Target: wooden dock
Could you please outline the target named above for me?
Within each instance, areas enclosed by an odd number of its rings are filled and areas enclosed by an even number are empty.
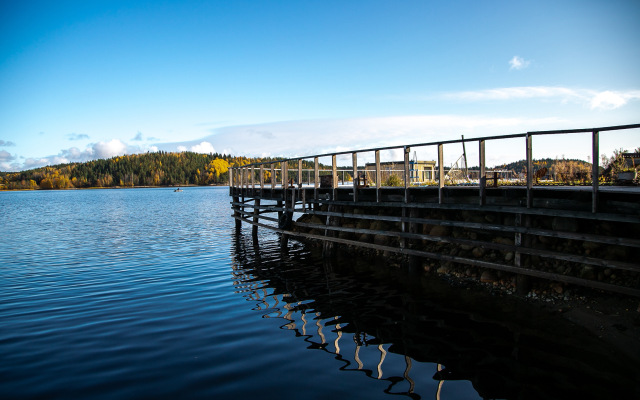
[[[411,265],[465,266],[501,274],[513,274],[519,291],[527,291],[531,277],[548,280],[564,285],[578,285],[640,298],[640,188],[636,186],[601,186],[599,180],[599,137],[601,133],[640,128],[640,124],[613,127],[538,132],[340,152],[247,165],[231,169],[230,186],[233,214],[239,229],[243,221],[251,225],[255,236],[259,227],[279,232],[284,247],[290,237],[320,241],[329,256],[337,245],[389,254],[394,253],[405,256]],[[560,186],[548,187],[536,185],[532,153],[533,137],[540,135],[559,135],[578,132],[590,138],[592,145],[592,178],[589,186]],[[526,175],[520,184],[512,183],[508,186],[490,184],[485,161],[486,142],[521,138],[527,164]],[[453,143],[476,144],[478,150],[479,180],[474,184],[456,185],[446,181],[442,146]],[[435,147],[438,155],[436,177],[430,185],[417,185],[412,180],[410,150],[424,147]],[[380,153],[388,150],[402,150],[405,159],[398,164],[404,168],[398,173],[402,187],[383,187]],[[352,179],[340,182],[337,158],[351,158],[351,166],[347,168]],[[365,182],[363,162],[358,162],[359,155],[363,159],[367,156],[375,160],[373,176]],[[331,159],[331,168],[321,169],[320,158]],[[313,169],[303,169],[303,161],[313,162]]]

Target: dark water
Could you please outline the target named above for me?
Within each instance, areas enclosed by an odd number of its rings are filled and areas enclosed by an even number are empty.
[[[292,240],[283,252],[275,235],[262,230],[258,243],[252,240],[249,228],[235,232],[226,188],[188,188],[179,194],[167,189],[1,192],[0,265],[0,398],[121,399],[155,398],[366,399],[399,397],[435,399],[511,398],[515,399],[624,398],[637,395],[638,368],[579,329],[520,304],[462,289],[453,291],[441,283],[367,260],[340,259],[333,263],[323,262],[316,251]]]

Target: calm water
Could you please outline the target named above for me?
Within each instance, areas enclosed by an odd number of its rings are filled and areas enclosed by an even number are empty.
[[[390,398],[393,394],[412,399],[545,398],[620,398],[637,393],[637,368],[580,330],[505,299],[482,296],[463,289],[452,291],[438,282],[407,274],[402,269],[349,259],[324,264],[315,251],[291,240],[287,251],[281,251],[276,236],[263,230],[255,243],[248,228],[236,233],[226,188],[187,188],[180,194],[167,189],[0,192],[1,227],[0,266],[0,398],[101,398],[116,399],[162,398],[359,399]]]

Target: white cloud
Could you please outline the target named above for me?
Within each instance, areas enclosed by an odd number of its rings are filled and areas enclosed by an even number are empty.
[[[525,132],[529,130],[557,129],[566,126],[563,121],[557,118],[495,118],[476,116],[437,115],[419,115],[371,118],[288,121],[242,126],[225,127],[213,130],[214,134],[195,142],[169,143],[158,145],[160,149],[167,150],[191,148],[204,141],[224,150],[224,154],[242,155],[254,157],[269,156],[283,156],[287,157],[308,156],[335,152],[391,146],[434,142],[459,138],[462,133],[467,138]],[[358,156],[360,160],[365,160],[374,153],[368,152]],[[270,132],[274,135],[255,135],[264,131]],[[386,155],[391,156],[390,150]]]
[[[215,153],[215,150],[211,143],[204,141],[200,143],[191,147],[190,150],[197,153],[209,154],[210,153]]]
[[[127,145],[118,139],[113,139],[108,142],[99,142],[93,145],[94,157],[98,159],[115,157],[116,156],[126,154],[127,150]]]
[[[626,105],[629,101],[640,99],[640,91],[635,90],[621,91],[597,91],[589,89],[576,89],[561,87],[536,86],[538,87],[516,87],[498,88],[475,91],[470,91],[447,93],[442,95],[443,98],[448,99],[470,101],[480,101],[534,99],[547,99],[560,101],[562,103],[574,102],[595,109],[612,110]]]
[[[640,99],[640,91],[617,92],[611,91],[605,91],[596,94],[591,100],[590,105],[592,110],[593,109],[612,110],[624,106],[631,100],[635,100]]]
[[[525,60],[519,56],[515,56],[509,61],[510,69],[520,70],[526,68],[530,65],[530,61]]]
[[[531,98],[556,98],[567,99],[580,98],[584,99],[588,97],[587,91],[576,90],[562,87],[556,87],[538,86],[536,87],[516,87],[498,88],[475,91],[469,91],[449,93],[444,94],[443,97],[450,99],[467,100],[472,101],[495,100],[530,99]]]

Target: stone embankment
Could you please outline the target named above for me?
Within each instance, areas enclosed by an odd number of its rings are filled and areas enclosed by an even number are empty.
[[[556,274],[560,277],[573,277],[590,281],[635,288],[640,287],[640,272],[614,266],[638,264],[637,248],[622,245],[599,243],[592,240],[583,240],[554,237],[554,231],[565,236],[594,235],[601,237],[617,237],[634,239],[640,237],[639,225],[620,222],[585,220],[558,217],[536,216],[521,222],[538,234],[521,234],[521,246],[533,251],[525,253],[516,245],[516,233],[494,229],[499,226],[512,227],[517,226],[516,215],[504,213],[482,213],[463,211],[425,209],[413,216],[442,223],[412,224],[411,231],[425,235],[424,239],[407,241],[404,246],[433,253],[512,266],[519,256],[519,265],[524,268]],[[420,257],[409,260],[400,254],[352,245],[341,245],[338,249],[357,257],[384,257],[387,267],[398,267],[411,261],[422,274],[446,280],[456,287],[481,287],[494,295],[516,297],[535,303],[583,327],[620,348],[640,352],[640,300],[636,297],[617,294],[566,283],[558,280],[527,278],[524,286],[518,284],[519,275],[500,270],[479,267],[462,263]],[[325,215],[305,214],[296,221],[314,226],[294,226],[295,231],[324,236],[327,224],[347,229],[334,233],[337,238],[385,246],[397,247],[402,238],[392,234],[402,232],[402,223],[369,219],[375,210],[355,207],[342,207],[338,210],[345,215],[361,215],[366,218],[336,218],[328,224]],[[387,209],[375,212],[381,216],[391,216],[394,211]],[[454,226],[451,222],[464,222],[468,227]],[[310,244],[322,245],[322,240],[309,240]],[[327,212],[327,206],[322,206],[316,211]]]
[[[640,287],[640,272],[615,267],[619,264],[624,266],[638,263],[636,247],[595,242],[590,234],[602,238],[615,237],[640,238],[640,225],[618,222],[586,220],[545,216],[524,217],[519,223],[540,234],[524,234],[520,235],[521,247],[516,246],[518,233],[507,230],[518,225],[515,214],[491,212],[483,213],[456,210],[422,209],[414,217],[439,223],[411,224],[410,231],[424,236],[422,240],[410,239],[405,244],[408,248],[470,260],[477,260],[506,265],[518,265],[524,268],[554,274],[560,277],[574,277],[590,281],[626,287]],[[339,225],[343,230],[334,233],[339,238],[382,246],[398,247],[402,238],[393,234],[402,232],[402,223],[370,219],[372,214],[388,217],[394,211],[351,207],[342,207],[339,212],[351,216],[363,215],[365,218],[334,218],[333,225]],[[425,272],[459,279],[476,281],[510,293],[516,290],[517,275],[513,273],[460,263],[419,257],[418,262]],[[576,287],[560,281],[532,279],[526,293],[519,293],[533,297],[547,297],[560,298],[570,295]],[[296,226],[297,231],[320,235],[324,234],[327,221],[325,215],[305,214],[296,221],[318,226],[313,228]],[[384,255],[391,260],[399,257],[375,249],[352,246],[342,246],[352,251],[364,254]],[[327,206],[321,206],[318,211],[327,212]],[[577,240],[582,234],[586,240]],[[461,222],[466,226],[454,226]]]

